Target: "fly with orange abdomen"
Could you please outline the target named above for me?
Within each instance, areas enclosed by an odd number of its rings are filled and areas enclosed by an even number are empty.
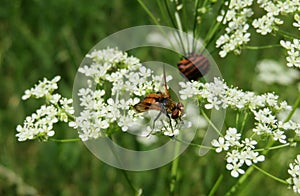
[[[173,131],[173,128],[171,123],[171,119],[177,120],[178,118],[180,121],[184,111],[184,105],[180,102],[176,102],[172,100],[167,86],[166,81],[165,66],[163,66],[163,74],[164,88],[164,92],[153,93],[149,94],[140,102],[133,106],[136,111],[140,113],[142,112],[146,112],[149,110],[157,110],[160,112],[159,113],[153,122],[153,128],[155,127],[155,123],[161,115],[161,114],[165,114],[168,117],[172,131]],[[151,133],[150,131],[149,136]]]

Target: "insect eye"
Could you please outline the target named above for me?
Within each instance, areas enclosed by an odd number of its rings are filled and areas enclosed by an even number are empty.
[[[181,110],[183,110],[184,106],[180,101],[177,105],[177,109],[178,108]]]

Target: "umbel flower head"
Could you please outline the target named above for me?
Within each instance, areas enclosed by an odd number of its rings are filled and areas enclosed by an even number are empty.
[[[299,137],[300,124],[291,120],[287,121],[283,121],[278,118],[279,112],[289,110],[292,108],[284,101],[278,101],[279,97],[273,93],[269,93],[258,95],[252,92],[243,91],[234,87],[230,87],[222,80],[216,77],[213,82],[207,83],[201,83],[197,81],[180,82],[181,88],[180,92],[182,101],[188,98],[196,99],[206,109],[229,109],[244,113],[251,113],[254,119],[254,126],[246,132],[252,137],[245,137],[244,139],[238,129],[231,127],[227,130],[224,137],[220,132],[220,137],[211,141],[211,143],[217,153],[224,152],[226,153],[226,169],[230,171],[233,177],[237,177],[245,172],[244,170],[245,166],[250,166],[259,162],[263,162],[266,158],[262,155],[260,155],[256,148],[260,141],[265,141],[265,138],[269,138],[271,141],[283,144],[287,144],[292,137]],[[292,134],[291,138],[287,137]]]
[[[84,141],[101,137],[106,136],[118,131],[126,132],[129,130],[142,132],[146,130],[154,134],[159,133],[167,136],[171,136],[179,134],[179,130],[175,121],[167,119],[165,115],[161,115],[154,128],[150,122],[159,111],[150,111],[146,114],[138,113],[134,110],[132,106],[140,102],[141,98],[150,93],[161,91],[162,83],[162,75],[154,74],[154,71],[142,65],[138,59],[116,49],[109,48],[102,50],[96,50],[86,55],[92,64],[80,66],[79,72],[85,76],[86,80],[82,81],[85,87],[79,88],[77,94],[79,102],[79,111],[78,115],[74,116],[74,109],[71,105],[74,101],[63,97],[59,94],[53,92],[58,89],[57,83],[60,79],[60,75],[51,80],[45,78],[32,88],[26,91],[22,99],[26,100],[31,97],[38,98],[45,98],[47,103],[34,113],[26,118],[23,124],[17,126],[17,136],[19,141],[37,139],[46,140],[54,135],[53,125],[61,121],[67,122],[70,127],[78,129],[79,137]],[[172,76],[167,76],[166,81],[172,80]],[[190,126],[189,122],[180,127]]]
[[[16,135],[19,141],[31,140],[33,139],[48,140],[48,138],[54,136],[55,132],[53,129],[53,125],[58,122],[68,122],[70,115],[74,114],[74,110],[72,106],[72,99],[68,99],[63,97],[59,94],[52,94],[58,87],[57,83],[60,79],[60,76],[56,76],[51,81],[45,78],[37,84],[32,88],[25,91],[25,95],[22,96],[22,99],[25,100],[31,97],[38,98],[45,98],[47,103],[47,104],[41,106],[36,112],[31,115],[26,117],[22,125],[18,125],[16,129],[18,133]]]
[[[152,70],[143,66],[137,58],[130,56],[126,53],[112,48],[108,48],[103,50],[95,50],[85,56],[93,62],[89,65],[83,65],[78,71],[85,75],[87,84],[85,88],[80,88],[78,92],[80,112],[75,121],[70,123],[70,126],[78,129],[80,138],[84,141],[105,136],[120,130],[124,132],[134,129],[152,130],[151,133],[161,132],[165,135],[171,136],[179,132],[170,128],[175,126],[166,121],[165,123],[156,123],[154,127],[147,127],[144,125],[149,124],[149,118],[143,114],[139,114],[131,107],[136,104],[147,94],[160,91],[162,84],[162,76],[154,74]],[[167,77],[167,81],[172,78]],[[149,112],[150,116],[153,110]]]

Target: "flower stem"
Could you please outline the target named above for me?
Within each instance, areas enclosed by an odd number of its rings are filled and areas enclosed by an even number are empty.
[[[285,122],[289,121],[292,117],[297,108],[300,104],[300,93],[299,95],[293,106],[293,108],[286,119],[285,118]]]
[[[156,25],[160,25],[157,19],[156,18],[144,3],[142,0],[137,0],[138,2],[145,11],[150,17]]]
[[[134,194],[137,195],[135,196],[140,195],[140,191],[136,188],[135,187],[132,183],[126,171],[122,169],[119,169],[123,174],[127,182],[131,188],[134,192]]]
[[[245,125],[245,124],[247,120],[248,116],[248,112],[245,113],[242,123],[241,128],[240,134],[241,133],[242,135]]]
[[[258,151],[273,150],[278,149],[292,145],[290,143],[286,143],[286,144],[279,145],[277,146],[273,146],[268,148],[260,149],[256,149],[253,151]]]
[[[264,174],[273,179],[277,181],[287,185],[289,183],[287,182],[286,181],[279,178],[271,174],[257,166],[253,164],[253,167]]]
[[[49,141],[56,142],[66,143],[71,142],[77,142],[82,140],[80,138],[66,139],[59,139],[49,138]]]
[[[204,40],[203,48],[206,48],[210,43],[216,35],[216,33],[219,29],[220,25],[222,24],[225,19],[225,17],[228,11],[228,5],[225,9],[225,14],[224,14],[222,19],[221,22],[218,22],[216,19],[213,24],[213,26],[212,24]],[[222,1],[222,5],[219,9],[217,13],[219,14],[223,8],[224,4],[224,0]],[[205,1],[204,5],[205,5],[207,1]],[[230,5],[230,2],[229,3]]]
[[[290,33],[289,32],[278,29],[276,29],[278,34],[281,35],[286,38],[291,39],[297,39],[300,37],[294,34]]]
[[[235,121],[236,125],[238,131],[239,129],[239,120],[240,116],[238,111],[236,114],[236,123]]]
[[[244,46],[243,49],[255,50],[262,49],[267,49],[277,47],[281,47],[281,45],[279,44],[275,44],[273,45],[258,46]]]
[[[251,166],[246,170],[245,174],[242,175],[239,179],[237,183],[233,186],[231,188],[225,195],[227,196],[232,195],[235,191],[236,193],[237,188],[246,180],[253,171],[254,169],[253,165]]]
[[[122,169],[118,169],[120,170],[121,170],[121,171],[125,178],[132,191],[134,192],[134,195],[140,195],[140,190],[139,190],[134,186],[129,177],[126,171]],[[106,140],[107,143],[110,147],[110,149],[113,154],[120,165],[124,164],[123,163],[122,161],[117,154],[117,151],[116,153],[115,148],[112,143],[113,141],[113,140],[112,136],[108,136],[108,140]]]
[[[178,138],[174,137],[174,141],[175,140],[184,144],[200,148],[204,148],[212,150],[215,148],[208,146],[206,146],[190,142],[185,141]]]
[[[224,136],[222,134],[218,129],[208,117],[205,112],[201,109],[201,113],[207,121],[213,128],[220,136]]]
[[[174,195],[175,193],[175,187],[177,179],[177,175],[179,160],[179,156],[175,158],[172,162],[171,173],[170,190],[170,195]],[[175,146],[174,155],[177,156],[180,149],[180,145],[182,145],[178,142],[176,142]]]
[[[222,181],[224,176],[223,175],[222,173],[218,178],[216,182],[212,188],[209,194],[209,196],[211,196],[215,195],[216,190],[217,190],[220,185]]]

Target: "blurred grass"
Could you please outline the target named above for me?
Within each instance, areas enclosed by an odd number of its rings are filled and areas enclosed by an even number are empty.
[[[71,97],[73,80],[78,67],[84,55],[101,39],[121,29],[137,25],[150,24],[146,14],[135,1],[110,0],[94,1],[90,0],[82,1],[62,0],[50,1],[34,0],[30,1],[14,0],[1,0],[0,13],[0,94],[0,166],[5,168],[9,174],[15,174],[15,178],[10,178],[0,170],[0,195],[30,195],[26,190],[20,189],[20,184],[33,188],[41,195],[132,195],[130,188],[121,172],[96,159],[80,142],[67,144],[31,142],[17,142],[15,128],[17,124],[21,124],[25,116],[30,114],[40,105],[38,100],[22,102],[20,98],[24,91],[44,77],[51,78],[56,75],[61,75],[60,93],[67,97]],[[180,167],[179,180],[175,190],[180,195],[204,195],[208,193],[224,167],[223,157],[210,153],[204,157],[197,157],[195,148],[189,148],[180,159]],[[213,54],[226,81],[230,84],[237,85],[250,91],[255,73],[255,65],[258,59],[267,58],[282,60],[283,56],[278,55],[279,48],[256,51],[243,51],[241,56],[230,55],[225,59],[220,59],[215,51]],[[170,164],[158,169],[142,172],[129,172],[129,176],[137,186],[143,188],[145,195],[168,195],[168,184],[170,176]],[[286,188],[269,179],[261,178],[260,174],[256,174],[251,180],[246,190],[242,191],[243,195],[251,195],[254,191],[255,195],[284,195]],[[284,152],[275,156],[281,156],[283,165],[266,165],[266,167],[281,175],[286,176],[287,159]],[[56,133],[58,138],[69,138],[76,137],[76,133],[64,125],[57,126]],[[226,192],[226,187],[235,183],[227,172],[218,194]],[[260,37],[256,37],[251,44],[258,45],[277,42],[273,38],[264,40]],[[210,23],[204,23],[201,32],[204,36]],[[284,98],[294,99],[294,94],[285,94]],[[281,171],[274,170],[278,167],[285,168]],[[147,54],[142,55],[147,58]]]

